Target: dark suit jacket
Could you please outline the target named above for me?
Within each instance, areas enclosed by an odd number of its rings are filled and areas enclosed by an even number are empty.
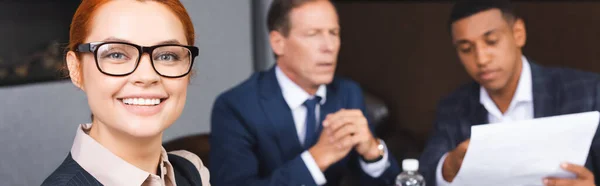
[[[460,88],[449,96],[439,102],[433,134],[430,138],[420,159],[422,172],[426,179],[428,185],[436,185],[436,168],[441,157],[446,153],[452,150],[463,141],[470,138],[471,126],[488,123],[487,111],[480,103],[480,85],[476,83],[471,83]],[[534,111],[534,118],[599,110],[600,105],[600,80],[598,75],[569,69],[553,68],[542,67],[534,63],[530,63],[532,75],[532,84]],[[595,173],[596,180],[600,180],[600,142],[596,136],[593,141],[590,154],[587,160],[586,167]]]
[[[42,184],[42,186],[101,186],[102,184],[86,171],[72,158],[70,153],[63,162]],[[169,162],[173,165],[175,176],[175,181],[177,185],[188,186],[202,186],[200,174],[195,166],[190,162],[184,158],[170,154],[168,156]]]
[[[212,184],[216,186],[243,185],[252,186],[285,185],[316,185],[309,171],[301,157],[301,153],[306,150],[299,141],[291,111],[284,99],[275,74],[275,67],[268,71],[256,73],[244,82],[219,96],[214,104],[211,120],[211,139],[210,166]],[[326,103],[321,106],[320,117],[322,121],[327,114],[335,112],[343,108],[352,109],[360,109],[365,113],[365,105],[360,87],[355,83],[346,79],[335,78],[331,84],[327,85],[327,94]],[[327,185],[337,185],[344,174],[349,171],[361,175],[361,184],[366,185],[391,185],[395,177],[400,171],[393,156],[388,155],[391,165],[379,178],[372,178],[362,171],[359,164],[359,157],[354,150],[349,155],[327,169],[324,173],[327,180]]]

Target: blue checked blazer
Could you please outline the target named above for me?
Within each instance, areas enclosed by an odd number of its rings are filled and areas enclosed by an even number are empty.
[[[474,82],[463,86],[438,103],[435,122],[433,131],[420,158],[421,166],[421,171],[429,185],[436,186],[436,168],[441,157],[446,153],[452,150],[463,141],[470,138],[471,126],[481,124],[488,123],[487,111],[480,103],[480,85]],[[596,74],[561,68],[551,68],[543,67],[534,63],[530,63],[532,75],[532,85],[534,109],[534,118],[553,116],[558,115],[600,110],[600,77]],[[600,137],[596,134],[593,140],[589,155],[585,166],[594,173],[596,180],[596,185],[600,185]]]

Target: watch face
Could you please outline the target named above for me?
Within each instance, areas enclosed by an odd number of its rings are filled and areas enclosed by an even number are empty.
[[[379,145],[377,147],[380,152],[380,154],[382,157],[385,153],[385,148],[383,144],[382,140],[377,140],[379,141]]]

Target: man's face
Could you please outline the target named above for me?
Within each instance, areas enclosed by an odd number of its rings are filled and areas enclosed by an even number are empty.
[[[452,34],[453,42],[459,57],[463,65],[470,76],[487,90],[492,92],[501,90],[507,87],[509,83],[517,80],[520,74],[521,64],[521,49],[525,43],[525,30],[524,23],[519,19],[508,21],[499,9],[490,9],[459,20],[452,24]]]
[[[289,15],[290,27],[289,34],[286,36],[277,31],[271,31],[271,44],[278,58],[278,65],[287,76],[293,81],[303,87],[317,87],[323,84],[327,84],[332,81],[336,66],[340,43],[338,16],[332,4],[328,1],[317,1],[307,3],[292,10]]]

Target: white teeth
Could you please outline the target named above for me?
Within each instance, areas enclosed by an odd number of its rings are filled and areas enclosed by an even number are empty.
[[[126,98],[122,99],[122,102],[129,105],[151,105],[149,106],[157,105],[161,103],[161,100],[159,99],[153,99],[135,98]]]

